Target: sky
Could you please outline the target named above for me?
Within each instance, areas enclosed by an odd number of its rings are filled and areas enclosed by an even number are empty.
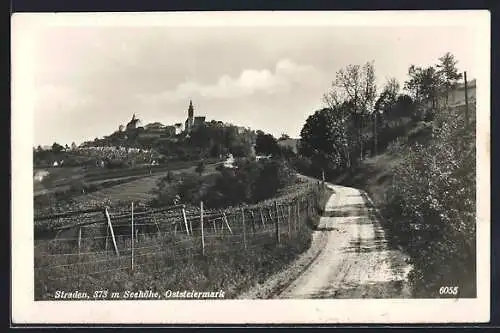
[[[55,142],[66,144],[77,143],[108,135],[129,121],[134,113],[145,124],[157,121],[167,125],[185,121],[190,98],[193,102],[195,115],[204,115],[208,121],[213,119],[262,130],[279,137],[283,132],[293,137],[298,137],[307,117],[323,106],[322,96],[328,90],[337,71],[349,64],[363,64],[368,61],[374,61],[378,88],[390,77],[394,77],[403,85],[409,65],[432,65],[447,51],[455,55],[460,71],[467,70],[469,78],[474,78],[477,63],[469,46],[474,35],[466,26],[407,27],[381,26],[237,26],[233,27],[207,26],[88,26],[55,26],[38,29],[31,54],[35,92],[35,145],[49,145]]]

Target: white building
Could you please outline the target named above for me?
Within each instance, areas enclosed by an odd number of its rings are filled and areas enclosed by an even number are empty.
[[[226,168],[235,168],[235,160],[232,154],[229,154],[227,159],[223,162],[223,166]]]

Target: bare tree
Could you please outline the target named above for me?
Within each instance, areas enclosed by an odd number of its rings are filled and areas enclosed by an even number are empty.
[[[349,123],[355,120],[358,134],[357,140],[360,150],[360,161],[364,158],[363,136],[365,117],[373,112],[373,108],[376,97],[375,69],[373,61],[365,63],[363,66],[357,65],[349,65],[339,70],[336,74],[336,78],[330,89],[324,96],[324,101],[328,107],[340,113],[337,116],[341,126],[342,134],[345,144],[346,153],[350,165],[350,151],[352,148],[350,145],[348,131]],[[338,107],[340,106],[350,106],[348,107]]]

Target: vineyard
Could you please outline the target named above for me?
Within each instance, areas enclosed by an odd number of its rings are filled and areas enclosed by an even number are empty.
[[[278,270],[309,246],[311,230],[307,222],[317,214],[324,191],[320,184],[306,182],[295,185],[282,196],[253,205],[214,210],[205,210],[201,201],[199,207],[180,205],[153,209],[130,202],[120,207],[101,207],[75,212],[46,216],[35,216],[35,299],[51,299],[56,290],[84,290],[89,292],[95,290],[138,290],[153,289],[160,292],[171,288],[224,288],[229,297],[234,296],[242,289]]]

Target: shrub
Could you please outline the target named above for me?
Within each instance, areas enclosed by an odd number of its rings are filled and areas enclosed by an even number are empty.
[[[388,192],[387,201],[388,229],[393,238],[407,249],[411,257],[414,268],[410,275],[410,279],[418,296],[438,296],[439,286],[459,286],[462,297],[474,297],[476,284],[475,277],[475,230],[475,131],[466,130],[461,119],[452,114],[441,114],[437,117],[432,140],[426,146],[418,143],[407,149],[404,162],[396,170],[392,186]]]
[[[254,202],[261,201],[273,196],[278,192],[278,190],[292,183],[295,178],[292,170],[284,160],[270,160],[262,163],[262,169],[258,175],[253,185],[252,192],[252,198]]]
[[[206,168],[205,165],[206,164],[202,161],[200,161],[197,166],[195,170],[200,176],[202,175]]]
[[[176,187],[177,193],[181,198],[182,202],[187,202],[197,204],[201,201],[204,195],[204,183],[203,178],[195,174],[186,173],[182,175],[182,176]]]
[[[414,128],[409,131],[407,136],[409,142],[415,142],[426,143],[431,137],[433,126],[432,122],[419,121],[417,124]]]
[[[214,184],[208,188],[205,194],[205,201],[208,207],[217,208],[228,206],[233,206],[245,203],[255,203],[272,197],[276,195],[280,189],[288,185],[292,184],[295,179],[293,171],[283,160],[273,160],[262,162],[258,162],[246,160],[238,163],[238,169],[222,169],[220,173],[216,178]]]
[[[123,168],[127,167],[127,163],[125,161],[117,159],[113,159],[115,160],[110,160],[106,163],[106,167],[109,169],[112,169]]]

